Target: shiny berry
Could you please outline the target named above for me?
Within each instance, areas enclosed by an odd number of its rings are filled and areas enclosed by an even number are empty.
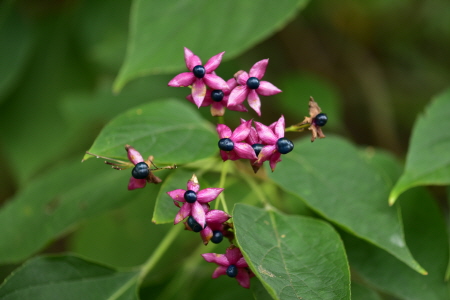
[[[144,162],[138,162],[132,170],[132,177],[134,177],[136,179],[144,179],[149,175],[150,171],[148,165]]]
[[[206,73],[206,71],[204,67],[200,65],[198,65],[193,68],[193,73],[195,77],[199,78],[203,78]]]
[[[184,194],[184,198],[188,203],[192,203],[196,202],[197,198],[197,196],[195,192],[191,190],[187,190]]]
[[[314,124],[321,127],[325,125],[326,124],[328,119],[326,114],[324,113],[319,113],[314,119]]]
[[[203,229],[199,223],[191,216],[190,215],[187,221],[187,225],[195,232],[199,232]]]
[[[294,147],[294,146],[293,142],[285,138],[281,138],[279,139],[278,140],[276,146],[279,153],[284,154],[286,154],[292,151]]]
[[[218,102],[222,101],[224,96],[224,94],[222,90],[213,90],[211,93],[211,97],[213,101]]]
[[[265,145],[259,144],[254,144],[250,146],[253,148],[253,149],[256,155],[257,156],[258,156],[260,152],[264,146]]]
[[[211,239],[211,243],[212,242],[216,244],[219,244],[223,239],[223,235],[221,231],[217,230],[218,231],[213,231],[213,235]]]
[[[233,278],[237,276],[238,272],[238,268],[234,265],[229,265],[226,271],[226,272],[228,276]]]
[[[246,83],[247,87],[251,89],[257,89],[259,87],[260,83],[259,79],[255,77],[249,77]]]
[[[226,151],[230,151],[234,149],[234,144],[232,140],[228,138],[223,138],[219,140],[218,145],[221,150]]]

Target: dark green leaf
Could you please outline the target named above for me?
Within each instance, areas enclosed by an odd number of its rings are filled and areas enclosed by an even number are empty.
[[[18,262],[39,250],[51,241],[81,221],[89,217],[119,206],[133,199],[133,193],[146,192],[146,193],[157,192],[155,186],[147,186],[145,190],[131,192],[126,189],[130,175],[128,171],[117,171],[111,169],[97,160],[81,163],[77,161],[68,161],[63,165],[42,175],[19,192],[3,206],[0,213],[0,263]]]
[[[428,272],[426,276],[416,273],[385,252],[363,241],[346,234],[343,235],[351,267],[357,277],[361,278],[369,284],[384,292],[406,300],[437,300],[450,299],[449,284],[444,280],[444,276],[448,259],[448,246],[445,223],[441,214],[433,198],[422,188],[413,188],[400,196],[403,218],[405,226],[405,236],[412,253]]]
[[[241,250],[256,276],[258,277],[274,299],[350,299],[350,276],[344,248],[339,236],[330,225],[322,221],[307,217],[283,215],[271,209],[263,209],[241,204],[236,204],[233,215],[236,237]]]
[[[401,193],[414,186],[427,185],[446,185],[450,183],[450,132],[446,129],[450,128],[450,89],[434,98],[432,103],[428,106],[425,112],[417,120],[414,127],[411,138],[407,156],[405,169],[402,175],[391,192],[388,202],[392,205]]]
[[[290,19],[294,17],[298,10],[306,4],[306,0],[288,0],[275,2],[270,0],[264,0],[257,3],[251,0],[227,1],[211,1],[203,0],[183,2],[178,1],[174,2],[148,1],[136,0],[132,8],[130,35],[125,62],[115,82],[115,90],[119,90],[129,81],[140,76],[157,73],[181,71],[185,68],[183,56],[183,47],[188,47],[201,58],[204,64],[211,56],[226,50],[225,59],[234,57],[248,49],[283,27]]]
[[[144,158],[152,154],[156,162],[161,162],[181,164],[187,163],[214,155],[217,151],[217,135],[209,124],[203,120],[189,104],[172,99],[166,99],[133,108],[115,118],[108,124],[104,128],[89,150],[90,153],[111,158],[127,160],[124,145],[129,144],[141,153]],[[86,154],[84,160],[92,157]]]
[[[274,173],[270,174],[271,178],[284,189],[302,198],[315,211],[324,217],[337,224],[352,234],[368,241],[387,251],[417,271],[423,273],[425,272],[413,258],[405,244],[401,221],[398,214],[397,208],[390,208],[386,203],[391,185],[378,173],[376,169],[365,161],[355,147],[340,138],[334,137],[326,137],[328,138],[311,143],[309,139],[304,139],[296,142],[294,151],[282,157],[283,161],[279,163]]]
[[[119,272],[110,268],[93,263],[74,256],[50,256],[48,257],[41,257],[30,260],[12,274],[0,287],[0,298],[3,300],[22,300],[26,299],[41,300],[62,300],[78,300],[82,299],[89,300],[109,299],[110,300],[137,300],[137,286],[138,272]]]

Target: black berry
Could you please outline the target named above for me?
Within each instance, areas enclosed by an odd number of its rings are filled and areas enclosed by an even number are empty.
[[[223,239],[223,235],[221,231],[217,230],[218,231],[213,231],[213,235],[211,239],[211,243],[212,242],[216,244],[219,244]]]
[[[248,79],[246,83],[247,87],[251,89],[257,89],[259,87],[260,83],[259,79],[255,77],[252,77],[248,78]]]
[[[187,221],[187,225],[195,232],[199,232],[203,229],[199,223],[191,216],[190,215]]]
[[[326,114],[324,113],[319,113],[314,119],[314,124],[321,127],[325,125],[326,124],[328,119]]]
[[[211,93],[211,97],[213,101],[218,102],[222,101],[224,96],[224,94],[222,90],[213,90]]]
[[[200,65],[198,65],[193,68],[193,73],[195,77],[199,78],[203,78],[206,73],[206,71],[204,67]]]
[[[184,194],[184,199],[189,203],[193,203],[197,200],[197,196],[195,192],[191,190],[187,190]]]
[[[144,162],[138,162],[132,170],[132,177],[134,177],[136,179],[144,179],[149,175],[150,171],[148,165]]]
[[[281,138],[279,139],[278,139],[276,147],[277,147],[278,152],[279,152],[282,154],[286,154],[292,151],[294,147],[294,146],[293,142],[285,138]]]
[[[237,276],[238,272],[238,268],[234,265],[229,265],[226,271],[226,272],[228,276],[233,278]]]
[[[232,140],[228,138],[223,138],[219,140],[218,145],[221,150],[226,151],[230,151],[234,149],[234,144]]]
[[[265,145],[259,144],[254,144],[250,146],[253,148],[253,149],[256,155],[257,156],[258,156],[260,152],[264,146]]]

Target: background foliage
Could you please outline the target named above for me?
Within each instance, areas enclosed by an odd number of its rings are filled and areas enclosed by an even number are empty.
[[[112,0],[32,1],[1,1],[0,6],[0,247],[0,278],[8,278],[0,288],[0,299],[27,299],[30,295],[42,295],[40,299],[78,299],[89,290],[93,299],[177,299],[181,290],[185,299],[220,299],[272,299],[287,299],[301,295],[306,299],[356,299],[449,299],[448,190],[444,187],[450,183],[450,56],[450,5],[447,0],[359,1],[214,1],[126,1]],[[234,210],[237,239],[256,276],[249,292],[228,278],[210,279],[213,267],[202,260],[199,253],[224,251],[227,244],[202,246],[200,237],[190,232],[181,232],[148,275],[139,268],[171,233],[174,208],[164,191],[184,187],[191,173],[197,171],[202,187],[218,186],[221,164],[217,154],[214,122],[207,109],[198,110],[184,99],[188,90],[166,87],[173,75],[185,69],[182,50],[185,45],[205,60],[218,52],[226,51],[222,65],[215,71],[227,80],[239,69],[248,70],[258,59],[271,58],[265,77],[284,92],[262,100],[262,123],[271,123],[284,114],[287,126],[300,122],[307,113],[308,98],[312,95],[331,119],[324,129],[327,138],[310,143],[307,134],[287,134],[295,143],[295,150],[283,158],[272,175],[261,171],[254,179],[247,164],[238,163],[227,175],[226,196],[228,207]],[[132,144],[146,156],[155,154],[155,164],[180,164],[179,170],[159,172],[164,184],[130,192],[126,190],[130,172],[113,171],[94,158],[84,157],[85,151],[125,160],[123,144]],[[230,128],[249,115],[228,111],[225,116]],[[292,269],[280,266],[280,258],[290,251]],[[291,276],[298,278],[289,284],[284,280]]]

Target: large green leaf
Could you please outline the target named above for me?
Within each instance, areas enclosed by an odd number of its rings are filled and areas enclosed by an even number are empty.
[[[283,161],[279,163],[275,172],[269,175],[282,188],[302,198],[316,212],[345,229],[352,234],[368,241],[387,251],[419,272],[426,273],[412,257],[406,245],[401,222],[397,208],[390,208],[386,203],[391,185],[380,173],[363,158],[356,148],[347,142],[337,137],[326,137],[328,138],[311,143],[308,138],[296,142],[294,151],[282,157]]]
[[[450,132],[446,129],[450,128],[450,89],[449,89],[433,99],[433,101],[427,108],[424,114],[419,117],[416,122],[413,130],[408,151],[405,168],[404,172],[392,190],[388,201],[392,205],[401,193],[412,187],[422,185],[445,185],[450,183]]]
[[[82,163],[77,159],[74,161],[70,160],[65,164],[42,175],[19,192],[3,206],[0,212],[0,257],[0,263],[8,263],[20,261],[42,248],[48,243],[86,218],[119,206],[134,198],[137,193],[156,193],[157,186],[152,185],[140,190],[131,192],[126,189],[130,175],[128,171],[116,171],[102,164],[99,160]]]
[[[198,113],[189,104],[172,99],[166,99],[135,107],[120,115],[107,124],[101,132],[88,152],[98,155],[127,160],[124,145],[129,144],[138,150],[143,156],[154,155],[155,162],[162,162],[182,164],[187,163],[213,155],[217,150],[217,135],[209,124],[200,117]],[[92,157],[86,154],[84,160]]]
[[[132,7],[130,27],[130,37],[125,61],[115,82],[115,90],[119,90],[129,81],[140,76],[157,73],[181,71],[185,68],[183,57],[183,47],[188,47],[201,58],[204,64],[211,56],[226,50],[225,58],[228,59],[236,56],[283,27],[290,19],[294,17],[298,10],[306,4],[307,0],[291,0],[279,1],[263,0],[256,3],[250,0],[214,1],[203,0],[191,1],[160,1],[154,0],[148,1],[136,0]]]
[[[274,299],[350,299],[350,280],[349,269],[344,248],[337,232],[328,224],[322,221],[307,217],[283,215],[271,209],[263,209],[241,204],[236,204],[233,215],[236,237],[241,250],[254,273],[260,280]]]
[[[428,276],[423,276],[415,272],[385,252],[361,240],[346,234],[343,235],[351,267],[357,277],[362,279],[372,286],[384,292],[405,300],[439,300],[450,299],[450,286],[444,279],[448,257],[449,246],[447,242],[446,227],[443,217],[434,200],[425,189],[420,187],[409,190],[400,196],[402,212],[405,228],[406,239],[412,252],[417,259],[428,271]]]
[[[110,268],[93,263],[74,256],[49,256],[47,257],[39,257],[27,262],[10,276],[0,287],[0,298],[3,300],[22,300],[26,299],[41,300],[62,300],[81,300],[79,299],[94,300],[104,299],[115,300],[138,300],[137,291],[138,271],[123,272],[119,272]]]

